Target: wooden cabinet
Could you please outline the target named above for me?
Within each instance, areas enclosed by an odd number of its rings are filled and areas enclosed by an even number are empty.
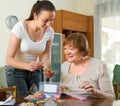
[[[89,55],[92,56],[93,56],[93,16],[89,16],[76,13],[64,10],[57,10],[56,13],[56,17],[53,24],[54,31],[58,33],[62,33],[63,38],[64,40],[66,36],[67,38],[67,34],[68,35],[75,32],[81,32],[86,33],[86,36],[88,40],[89,44],[90,51]],[[62,58],[63,58],[62,62],[66,61],[65,60],[65,56],[63,54]]]

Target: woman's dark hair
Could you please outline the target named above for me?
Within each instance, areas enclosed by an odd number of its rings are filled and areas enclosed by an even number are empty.
[[[54,11],[56,11],[55,7],[52,2],[51,2],[48,0],[42,0],[40,1],[38,0],[33,6],[31,10],[30,16],[25,20],[33,20],[35,18],[33,16],[35,12],[37,15],[43,10]]]
[[[73,47],[78,49],[79,51],[79,52],[83,53],[83,55],[84,57],[88,55],[89,50],[88,43],[87,39],[84,33],[74,33],[70,35],[65,39],[65,40],[63,44],[63,46],[68,45],[74,46]]]

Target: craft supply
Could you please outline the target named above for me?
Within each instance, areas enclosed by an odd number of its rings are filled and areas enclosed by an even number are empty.
[[[87,96],[89,95],[76,94],[78,93],[70,92],[63,92],[66,94],[70,96],[78,99],[82,101],[86,101],[87,100]]]
[[[24,98],[31,102],[39,104],[43,103],[47,101],[54,101],[54,102],[60,98],[60,94],[53,94],[47,93],[49,94],[45,93],[40,93],[38,92],[32,95],[28,95],[27,97]]]
[[[57,103],[62,103],[62,101],[63,100],[59,99],[58,98]]]
[[[29,102],[24,103],[26,102],[24,102],[19,105],[20,106],[34,106],[34,104]]]
[[[48,70],[49,68],[46,66],[43,67],[44,70]]]
[[[45,100],[40,100],[35,103],[39,104],[44,104],[45,102]]]
[[[59,99],[60,97],[60,95],[58,94],[56,94],[54,95],[56,99]]]

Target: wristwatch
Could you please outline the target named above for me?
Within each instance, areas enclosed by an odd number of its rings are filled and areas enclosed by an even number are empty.
[[[18,22],[18,18],[14,15],[11,15],[7,17],[6,20],[6,24],[9,29],[12,29],[17,22]]]

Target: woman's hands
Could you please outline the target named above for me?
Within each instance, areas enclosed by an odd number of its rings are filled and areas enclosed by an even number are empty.
[[[43,69],[44,71],[43,72],[45,76],[48,80],[50,78],[54,75],[54,71],[44,66]]]
[[[42,69],[42,67],[44,71],[43,72],[45,76],[48,80],[50,78],[54,75],[54,71],[48,68],[43,65],[43,62],[37,62],[34,61],[30,62],[27,66],[27,70],[28,70],[32,72],[37,71],[35,70]]]
[[[32,72],[37,71],[35,70],[42,69],[44,67],[43,64],[43,62],[39,62],[33,61],[29,63],[28,63],[26,67],[26,69]]]
[[[79,85],[79,88],[85,89],[89,94],[94,95],[97,91],[98,90],[94,89],[93,85],[88,81],[87,81],[83,82],[83,83]]]
[[[102,98],[113,99],[114,98],[114,94],[103,92],[97,89],[95,89],[91,83],[92,82],[87,81],[83,82],[83,83],[79,85],[79,88],[85,89],[88,93],[98,98]]]

